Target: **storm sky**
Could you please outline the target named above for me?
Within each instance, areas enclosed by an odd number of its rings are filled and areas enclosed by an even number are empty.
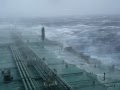
[[[108,14],[120,14],[120,0],[0,0],[0,17],[44,17],[65,16],[82,15],[89,15]]]

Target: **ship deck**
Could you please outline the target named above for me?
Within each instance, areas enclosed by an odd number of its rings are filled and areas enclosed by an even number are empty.
[[[75,56],[72,56],[72,54],[62,49],[57,45],[53,44],[48,44],[47,41],[42,42],[42,41],[37,39],[37,37],[30,37],[22,36],[21,39],[23,42],[18,45],[14,39],[12,43],[6,45],[2,45],[0,48],[0,68],[1,72],[5,70],[3,69],[9,68],[11,71],[11,75],[13,76],[13,80],[9,82],[4,82],[3,78],[4,78],[2,74],[0,74],[0,90],[102,90],[119,90],[120,88],[120,82],[110,82],[110,83],[106,81],[100,82],[97,76],[94,74],[90,72],[87,72],[83,67],[81,68],[74,64],[75,63],[68,62],[69,60],[70,59],[74,61],[74,59],[79,59]],[[46,78],[50,77],[51,74],[53,79],[54,80],[59,83],[58,84],[54,89],[50,88],[44,88],[44,83],[47,79]],[[77,64],[82,65],[83,60],[81,60],[82,61]],[[26,41],[29,40],[29,42]]]

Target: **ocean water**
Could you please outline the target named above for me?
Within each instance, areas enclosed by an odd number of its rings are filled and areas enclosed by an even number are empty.
[[[94,58],[96,58],[100,60],[104,63],[107,64],[114,64],[118,66],[119,66],[120,60],[120,37],[120,17],[118,16],[76,16],[74,17],[66,17],[48,18],[31,18],[7,19],[2,19],[0,22],[0,32],[5,32],[3,33],[9,32],[12,30],[16,30],[27,32],[25,33],[30,32],[31,35],[35,34],[39,36],[40,34],[41,36],[41,27],[43,27],[44,26],[46,30],[46,38],[51,39],[49,40],[54,40],[63,44],[64,47],[68,46],[72,46],[73,48],[79,52],[82,52]],[[2,40],[4,39],[9,40],[3,35],[1,35],[0,38]]]
[[[36,33],[39,33],[40,28],[42,25],[45,26],[46,30],[46,34],[47,38],[52,39],[50,40],[55,40],[59,42],[63,43],[64,47],[68,46],[72,46],[75,49],[80,52],[83,52],[88,55],[92,57],[96,58],[100,60],[104,63],[109,64],[118,64],[119,66],[120,52],[120,17],[116,16],[93,16],[89,17],[81,17],[59,18],[51,20],[50,18],[49,22],[45,22],[40,25],[33,27],[32,26],[32,30],[36,29]]]

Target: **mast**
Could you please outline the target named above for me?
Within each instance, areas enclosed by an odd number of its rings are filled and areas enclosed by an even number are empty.
[[[45,39],[45,29],[46,28],[42,27],[41,32],[41,38],[43,42]]]

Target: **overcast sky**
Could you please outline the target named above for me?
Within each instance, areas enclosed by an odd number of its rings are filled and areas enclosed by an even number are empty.
[[[78,15],[86,15],[103,14],[120,14],[120,0],[0,0],[0,17],[23,17],[21,16],[28,17],[26,16],[32,17],[30,16],[34,17],[39,16],[39,17],[56,16],[66,16],[71,15],[69,16]]]

